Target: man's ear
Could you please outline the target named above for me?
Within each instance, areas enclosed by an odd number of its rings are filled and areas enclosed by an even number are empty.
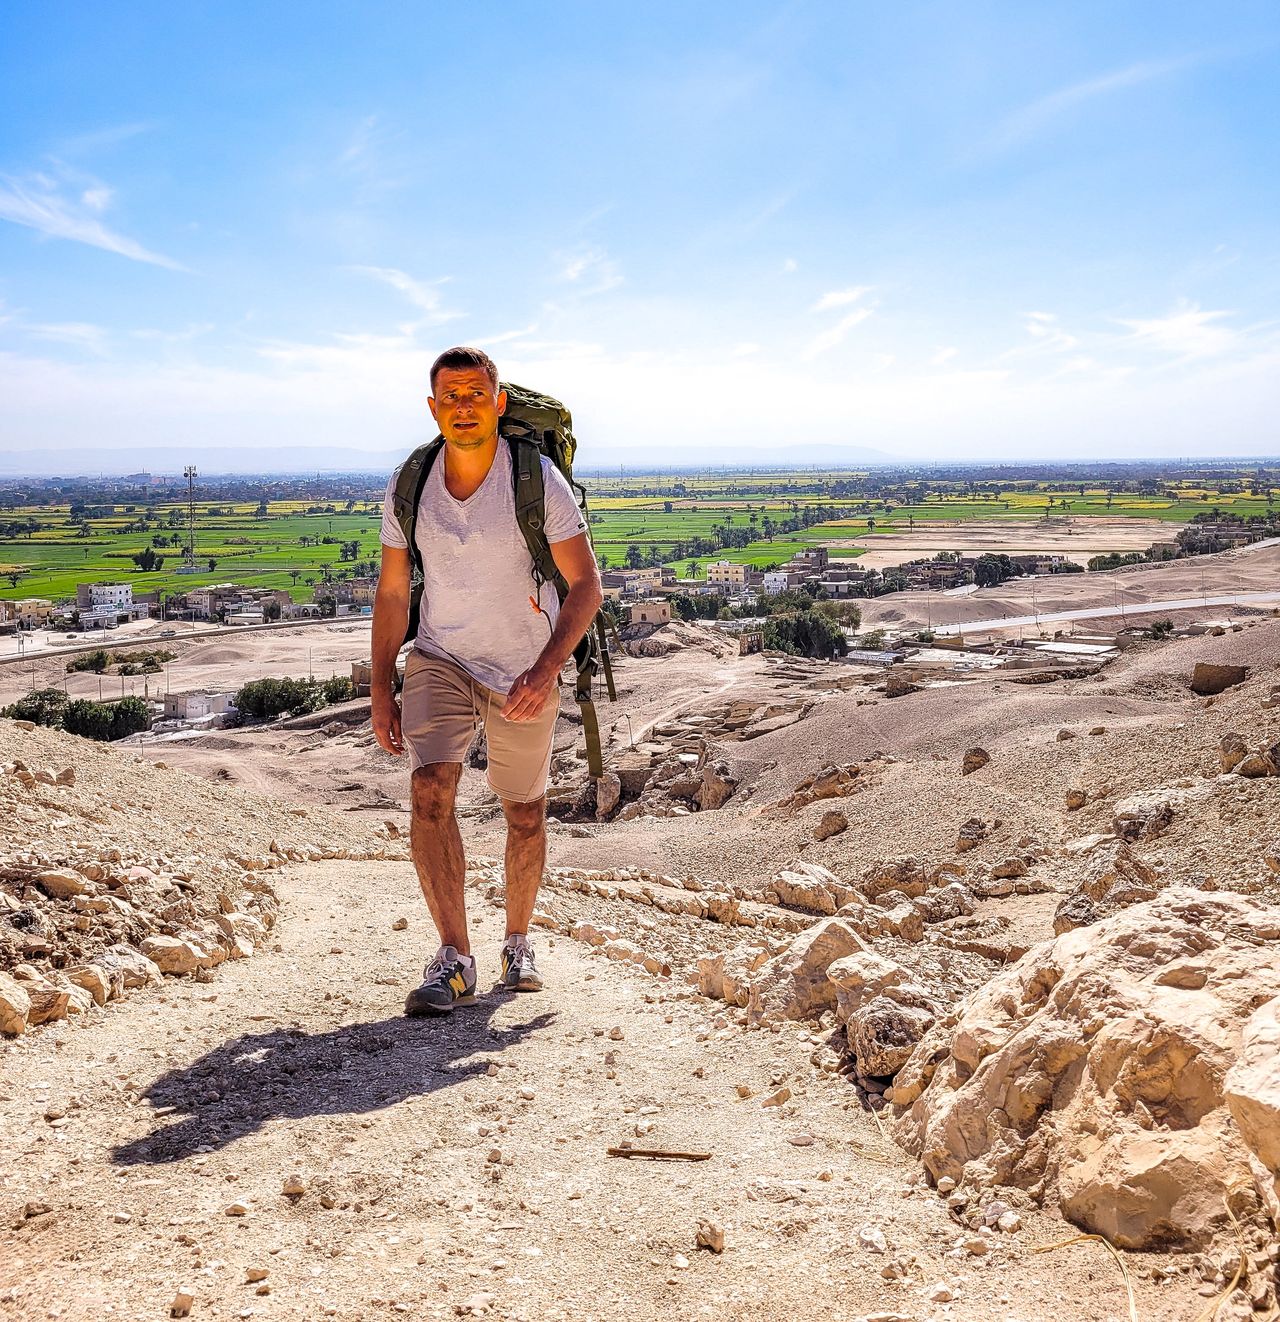
[[[505,412],[508,401],[507,391],[501,389],[498,393],[496,403],[498,416],[502,416]]]
[[[433,420],[438,420],[436,408],[436,402],[433,396],[429,396],[428,403]]]

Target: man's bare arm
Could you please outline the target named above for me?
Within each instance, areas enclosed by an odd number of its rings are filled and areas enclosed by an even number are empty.
[[[411,560],[408,548],[396,548],[383,544],[380,574],[373,608],[371,674],[371,714],[373,733],[381,747],[397,756],[403,753],[400,706],[395,694],[395,664],[407,628],[410,602]]]
[[[604,600],[597,563],[587,533],[551,544],[552,557],[568,585],[569,590],[550,638],[534,665],[516,679],[501,714],[509,720],[532,720],[537,716],[554,691],[556,681],[565,663],[593,620]]]

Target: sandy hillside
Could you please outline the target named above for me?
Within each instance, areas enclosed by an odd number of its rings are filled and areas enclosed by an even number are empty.
[[[1206,896],[1247,917],[1229,940],[1235,1009],[1267,1011],[1266,969],[1280,970],[1280,775],[1223,773],[1232,733],[1265,770],[1280,734],[1280,621],[1261,620],[1234,633],[1139,645],[1095,676],[1033,685],[987,675],[889,698],[883,671],[769,655],[740,658],[691,629],[668,655],[620,659],[621,705],[600,707],[613,764],[632,777],[600,821],[586,792],[570,703],[558,731],[549,872],[536,919],[549,992],[508,1000],[492,992],[445,1024],[403,1021],[398,1009],[434,944],[403,844],[405,767],[370,745],[366,711],[215,737],[183,749],[189,769],[154,767],[130,752],[0,722],[0,788],[9,806],[0,951],[48,933],[0,983],[63,1013],[0,1045],[0,1303],[18,1318],[161,1317],[179,1291],[192,1295],[192,1317],[720,1318],[1031,1322],[1067,1309],[1087,1322],[1129,1315],[1121,1273],[1098,1243],[1035,1254],[1074,1234],[1056,1178],[1080,1159],[1053,1147],[1053,1109],[1018,1141],[1047,1166],[949,1189],[938,1171],[968,1168],[945,1144],[978,1143],[959,1066],[966,1041],[993,1032],[985,989],[1088,952],[1090,934],[1124,945],[1164,1059],[1186,1050],[1182,986],[1139,940],[1147,904]],[[1141,1319],[1187,1319],[1231,1291],[1233,1228],[1208,1194],[1172,1240],[1125,1230],[1142,1249],[1125,1255]],[[461,797],[476,942],[487,985],[500,937],[502,832],[479,770],[465,769]],[[1143,1144],[1194,1141],[1179,1178],[1212,1194],[1213,1160],[1246,1161],[1216,1082],[1192,1071],[1199,1111],[1170,1129],[1148,1075]],[[1278,1247],[1261,1191],[1234,1193],[1249,1271],[1219,1318],[1268,1316]],[[158,963],[119,994],[91,974],[110,937],[151,951]],[[1198,661],[1247,667],[1243,681],[1208,699],[1189,690]],[[1215,1000],[1220,1067],[1246,1062],[1246,1027]],[[711,1153],[706,1163],[655,1163],[606,1155],[619,1144]],[[1238,1084],[1255,1108],[1277,1107],[1264,1066]],[[1120,1142],[1135,1118],[1106,1103],[1101,1137]],[[1062,1113],[1087,1127],[1089,1099],[1073,1092]],[[322,804],[346,799],[370,806],[336,814]],[[1086,980],[1078,1013],[1096,1019]]]

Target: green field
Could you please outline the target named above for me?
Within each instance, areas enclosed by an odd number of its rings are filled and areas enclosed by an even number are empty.
[[[313,589],[307,578],[319,581],[326,570],[332,574],[349,571],[353,562],[340,560],[342,541],[359,541],[358,561],[378,560],[381,509],[321,514],[298,513],[297,502],[279,502],[264,519],[255,516],[255,506],[216,506],[227,513],[210,515],[207,505],[197,508],[197,574],[176,573],[182,562],[182,546],[152,546],[152,535],[171,536],[182,531],[162,523],[146,531],[123,531],[137,519],[124,515],[89,520],[87,537],[69,522],[68,507],[18,511],[10,518],[30,514],[48,525],[30,536],[0,540],[0,598],[42,596],[56,600],[74,597],[77,582],[130,581],[137,591],[183,592],[201,585],[233,581],[251,586],[287,589],[298,600],[310,600]],[[149,547],[165,559],[159,571],[141,572],[129,557]],[[16,584],[7,576],[19,573]]]
[[[587,480],[595,548],[603,568],[616,569],[631,563],[666,564],[683,577],[692,561],[701,577],[708,562],[721,559],[762,568],[785,561],[804,547],[827,544],[833,558],[854,559],[880,532],[907,531],[925,522],[1145,517],[1179,525],[1212,508],[1244,517],[1273,512],[1276,492],[1253,488],[1247,480],[1223,484],[1226,490],[1185,482],[1162,482],[1158,492],[1137,492],[1051,482],[949,482],[911,478],[892,481],[849,473],[722,474],[674,479],[639,476]],[[196,586],[227,581],[288,590],[298,600],[310,600],[314,583],[326,576],[345,577],[379,559],[380,501],[372,495],[340,501],[278,500],[266,504],[202,501],[197,504],[197,574],[180,575],[186,504],[86,509],[77,520],[67,504],[0,510],[0,529],[30,518],[35,530],[0,537],[0,597],[73,598],[77,582],[128,581],[140,592],[180,593]],[[159,571],[141,572],[130,557],[148,547],[166,558]],[[342,542],[357,542],[356,560],[342,558]]]

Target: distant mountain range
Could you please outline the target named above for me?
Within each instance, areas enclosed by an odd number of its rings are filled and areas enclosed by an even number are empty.
[[[184,466],[194,464],[201,473],[209,476],[227,474],[388,473],[406,457],[408,450],[352,451],[337,447],[287,447],[264,449],[155,447],[124,450],[85,448],[39,452],[0,452],[0,477],[120,476],[138,473],[181,476]],[[702,457],[692,452],[677,464],[659,453],[647,458],[642,451],[614,452],[613,458],[581,450],[577,470],[585,474],[615,472],[621,467],[632,472],[663,472],[762,467],[778,469],[797,466],[840,467],[863,463],[893,463],[894,455],[866,447],[835,444],[780,444],[776,447],[750,446]]]

